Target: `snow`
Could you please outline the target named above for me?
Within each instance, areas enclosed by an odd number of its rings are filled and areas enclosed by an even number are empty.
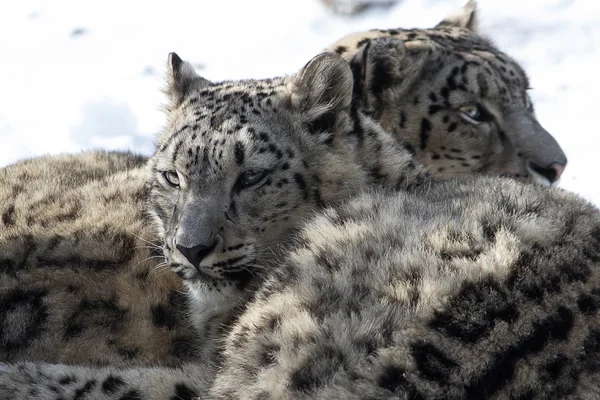
[[[373,28],[430,27],[463,4],[460,0],[403,0],[391,9],[373,9],[355,18],[334,15],[317,0],[142,1],[138,0],[21,0],[0,4],[0,89],[0,167],[23,158],[49,153],[76,152],[93,148],[129,149],[149,155],[153,147],[153,135],[162,128],[163,74],[168,52],[173,51],[194,64],[200,74],[211,80],[271,77],[295,72],[320,50],[347,33]],[[592,93],[600,92],[600,79],[590,77],[600,68],[600,11],[593,0],[479,0],[481,30],[495,41],[500,48],[520,61],[530,75],[533,88],[531,93],[540,122],[559,142],[569,158],[569,163],[560,185],[600,205],[600,189],[593,160],[600,141],[594,116],[598,102],[593,100]]]

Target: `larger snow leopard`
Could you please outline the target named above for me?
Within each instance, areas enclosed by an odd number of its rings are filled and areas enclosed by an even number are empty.
[[[191,67],[172,55],[170,95],[173,103],[168,129],[159,138],[157,150],[150,162],[150,212],[165,249],[165,256],[187,285],[200,345],[208,346],[204,358],[180,368],[95,368],[29,363],[5,367],[0,376],[0,394],[8,398],[182,399],[355,398],[544,398],[559,397],[589,398],[598,395],[599,304],[600,214],[595,207],[561,190],[523,184],[510,179],[477,177],[439,181],[429,176],[395,140],[351,105],[352,71],[346,62],[331,53],[314,58],[296,77],[259,81],[212,83],[194,75]]]
[[[417,160],[438,176],[448,177],[466,173],[491,173],[552,183],[559,179],[568,160],[554,139],[536,120],[532,102],[527,93],[530,86],[528,76],[517,62],[494,47],[487,38],[478,35],[476,3],[470,0],[457,15],[446,19],[432,29],[378,29],[350,34],[330,46],[327,50],[340,54],[352,64],[356,82],[355,97],[365,111],[402,142],[414,155]],[[391,36],[405,45],[400,47],[392,41],[375,40]],[[370,46],[377,46],[378,50],[369,55]]]
[[[0,234],[0,317],[0,359],[9,362],[24,360],[100,365],[157,365],[174,366],[197,358],[196,334],[184,316],[186,303],[181,282],[164,264],[160,242],[146,221],[143,206],[146,191],[141,176],[142,158],[126,154],[90,154],[45,158],[22,163],[0,170],[1,229]],[[389,68],[395,74],[406,48],[402,40],[380,38],[367,47],[364,42],[353,57],[353,73],[362,77],[354,82],[354,105],[367,105],[373,110],[373,101],[391,109],[390,115],[399,107],[412,106],[414,99],[406,103],[398,93],[414,94],[422,86],[427,93],[440,82],[438,75],[422,76],[419,72],[423,65],[416,57],[414,66],[401,64],[413,84],[409,91],[395,79],[389,88],[371,84]],[[536,141],[522,134],[518,137],[511,132],[528,132],[526,124],[507,131],[508,143],[519,142],[521,136],[528,146],[536,146],[530,157],[547,158],[555,152],[555,142],[538,135]],[[450,65],[460,65],[460,59],[449,57],[456,49],[435,44],[437,35],[446,34],[443,29],[420,30],[419,44],[431,42],[433,59],[444,53]],[[485,43],[472,38],[475,33],[465,30],[465,19],[473,20],[474,9],[466,7],[461,18],[443,21],[442,26],[454,23],[460,35],[455,41],[463,53],[470,42]],[[463,135],[453,136],[453,147],[468,143],[470,149],[504,148],[498,155],[513,154],[515,146],[495,147],[499,142],[490,134],[475,145]],[[432,120],[428,146],[450,146],[446,126]],[[455,112],[450,117],[462,133],[489,125],[495,127],[499,122],[491,121],[470,127],[461,116],[461,111],[440,110],[437,114]],[[409,143],[420,138],[420,127],[407,124],[394,132]],[[500,173],[505,165],[501,158],[492,158],[494,167],[484,171],[457,168],[464,173]],[[450,156],[443,161],[424,158],[425,165],[436,174],[441,162],[461,163],[460,156]],[[430,118],[428,107],[410,108],[415,120],[425,117]],[[522,94],[519,106],[527,101],[525,86],[510,95]],[[518,170],[528,166],[520,159],[513,166]],[[490,45],[489,54],[502,54]],[[534,127],[540,127],[532,116],[524,122],[535,122]],[[448,151],[456,155],[456,148],[448,147]],[[262,146],[267,152],[274,143]],[[429,47],[422,49],[423,55],[429,54]],[[421,51],[413,49],[411,59]],[[38,313],[30,313],[31,308],[38,308]]]

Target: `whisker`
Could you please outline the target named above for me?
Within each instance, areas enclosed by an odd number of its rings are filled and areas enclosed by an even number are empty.
[[[162,247],[156,244],[156,243],[141,237],[141,236],[135,234],[131,234],[135,237],[152,246],[153,246]]]
[[[165,258],[162,256],[150,256],[142,260],[135,264],[132,268],[134,268],[138,266],[140,264],[152,259],[160,259]]]
[[[159,277],[162,275],[169,273],[170,271],[166,264],[164,265],[158,266],[154,268],[150,271],[150,274],[152,274],[155,276]]]
[[[140,249],[153,249],[162,250],[162,247],[156,246],[152,246],[143,245],[139,246],[135,246],[133,249],[135,250]]]

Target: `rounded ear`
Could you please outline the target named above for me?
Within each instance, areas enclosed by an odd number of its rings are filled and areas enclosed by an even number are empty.
[[[192,65],[187,62],[185,62],[175,53],[173,52],[168,55],[167,76],[167,86],[166,93],[169,97],[171,108],[174,108],[181,104],[185,98],[191,91],[191,89],[210,84],[211,83],[198,75],[197,75]]]
[[[449,26],[468,29],[474,32],[477,32],[478,19],[477,14],[477,4],[476,0],[469,0],[465,6],[457,13],[453,15],[447,17],[435,27]]]
[[[325,113],[337,112],[350,107],[352,99],[352,93],[353,79],[351,70],[349,64],[337,54],[333,53],[322,53],[313,58],[296,76],[294,83],[294,97],[298,99],[303,110],[315,116]]]

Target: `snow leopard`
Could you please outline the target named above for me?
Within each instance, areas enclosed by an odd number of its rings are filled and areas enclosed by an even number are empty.
[[[384,129],[390,132],[411,152],[418,161],[438,176],[447,177],[473,173],[498,174],[524,180],[532,180],[545,184],[553,184],[559,180],[567,164],[567,157],[557,142],[538,122],[529,92],[530,79],[517,61],[499,49],[479,31],[477,5],[475,1],[471,0],[457,13],[444,19],[432,29],[377,29],[353,33],[331,44],[326,50],[338,53],[351,63],[355,78],[355,99],[366,113],[379,122]]]
[[[347,63],[332,54],[320,56],[294,77],[213,84],[195,74],[192,67],[173,54],[170,59],[168,129],[158,138],[156,153],[146,165],[115,163],[113,172],[99,176],[81,171],[81,179],[55,177],[55,169],[46,173],[52,183],[47,190],[38,190],[26,180],[46,164],[42,159],[3,169],[4,181],[1,237],[3,274],[0,295],[2,361],[30,360],[105,365],[153,365],[174,366],[199,358],[202,351],[193,338],[203,337],[209,317],[243,298],[234,293],[250,282],[264,259],[282,251],[287,237],[305,217],[326,205],[343,200],[364,187],[379,185],[409,188],[431,178],[407,153],[397,152],[398,144],[351,104],[353,81]],[[224,224],[216,236],[223,239],[206,269],[189,269],[189,260],[201,255],[184,250],[196,236],[192,228],[204,226],[191,204],[211,211],[206,218],[215,217]],[[166,170],[164,165],[182,170],[185,166],[202,165],[204,173],[187,177],[199,180],[192,188],[200,191],[177,218],[191,225],[187,236],[174,243],[168,222],[173,192],[166,191],[188,183],[172,169]],[[180,278],[206,287],[207,299],[189,298]],[[213,195],[210,203],[196,205],[197,195]],[[61,179],[67,180],[72,189],[61,192]],[[75,167],[85,163],[67,157],[63,164],[73,162]],[[214,192],[211,186],[219,181],[224,190]],[[106,157],[94,153],[89,159]],[[227,206],[221,213],[214,207]]]

